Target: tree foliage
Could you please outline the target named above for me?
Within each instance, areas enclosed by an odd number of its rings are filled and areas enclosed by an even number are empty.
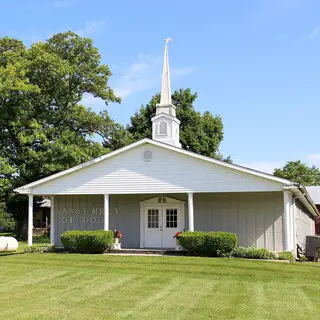
[[[109,66],[101,63],[101,56],[90,39],[81,37],[71,32],[57,34],[45,41],[34,43],[28,48],[19,40],[6,37],[0,39],[0,210],[9,212],[20,222],[26,218],[26,197],[14,194],[12,190],[17,187],[69,168],[143,138],[152,136],[152,127],[151,118],[155,115],[156,105],[161,98],[157,93],[146,106],[142,106],[131,118],[131,123],[126,127],[114,122],[106,111],[97,114],[82,104],[82,100],[86,93],[101,99],[106,103],[120,101],[108,84],[111,74]],[[185,90],[180,89],[172,95],[173,103],[177,109],[177,116],[181,122],[180,138],[183,148],[204,155],[221,159],[218,147],[223,139],[223,124],[220,116],[214,115],[207,111],[202,114],[194,110],[194,103],[198,95],[189,89]],[[102,138],[103,143],[98,142],[95,138],[98,134]]]
[[[172,102],[176,108],[177,117],[180,121],[180,141],[184,149],[200,154],[218,159],[222,159],[222,155],[219,151],[219,146],[223,138],[223,125],[221,117],[218,115],[214,115],[207,111],[202,114],[194,109],[194,104],[197,98],[197,93],[193,93],[190,88],[185,90],[181,89],[174,92],[172,96]],[[126,137],[127,141],[136,141],[146,137],[151,138],[152,136],[152,123],[151,119],[155,116],[156,110],[156,106],[160,101],[160,94],[155,94],[147,105],[141,107],[131,118],[131,122],[126,129],[129,134],[126,134],[122,128],[121,134]]]
[[[6,37],[0,39],[0,154],[4,160],[0,161],[0,169],[11,167],[15,174],[11,180],[12,188],[41,178],[76,165],[104,153],[108,152],[101,144],[93,139],[95,134],[103,135],[107,127],[113,124],[111,119],[96,113],[80,104],[84,94],[90,94],[103,100],[107,103],[120,101],[108,84],[111,73],[109,67],[101,62],[101,56],[90,39],[81,37],[71,32],[67,32],[54,35],[46,41],[35,43],[28,49],[21,41]],[[18,197],[14,197],[6,204],[12,204],[11,211],[18,215],[16,208],[20,207],[17,202]],[[5,171],[0,172],[0,177],[6,175]]]
[[[313,166],[309,166],[305,163],[299,160],[300,161],[291,161],[287,162],[283,168],[276,168],[273,174],[278,177],[290,180],[308,186],[316,185],[320,185],[320,171],[317,167]]]

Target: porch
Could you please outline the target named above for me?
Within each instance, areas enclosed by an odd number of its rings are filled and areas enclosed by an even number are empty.
[[[175,248],[174,234],[178,231],[188,230],[215,231],[227,231],[236,233],[239,238],[240,245],[247,246],[253,244],[257,247],[264,248],[274,251],[280,251],[284,249],[285,236],[292,237],[291,246],[293,246],[294,236],[289,227],[290,220],[284,219],[284,211],[287,207],[284,203],[283,192],[236,192],[232,193],[199,193],[153,194],[105,195],[57,195],[52,197],[51,232],[51,243],[58,246],[62,246],[60,239],[61,234],[67,230],[95,230],[99,229],[110,230],[119,229],[123,235],[122,241],[122,247],[127,249],[146,248]],[[28,244],[32,245],[32,195],[29,195],[29,215]]]

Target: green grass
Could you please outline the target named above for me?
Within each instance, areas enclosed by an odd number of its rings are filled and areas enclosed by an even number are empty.
[[[277,262],[251,261],[236,259],[217,259],[190,257],[152,257],[62,254],[35,253],[0,256],[0,319],[181,319],[319,319],[320,309],[320,267],[314,263],[296,263],[292,264]]]

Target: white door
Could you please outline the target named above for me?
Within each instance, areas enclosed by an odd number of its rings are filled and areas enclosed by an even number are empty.
[[[146,208],[145,215],[145,247],[152,248],[161,248],[162,246],[162,212],[161,207],[149,207],[151,208]]]
[[[162,211],[163,213],[163,248],[174,248],[176,244],[176,240],[174,237],[175,233],[182,230],[180,220],[181,222],[180,216],[180,212],[179,207],[169,206],[164,206]]]
[[[161,205],[157,205],[159,206],[147,207],[145,210],[145,248],[174,248],[175,246],[176,240],[173,238],[176,232],[182,231],[181,215],[179,206]]]

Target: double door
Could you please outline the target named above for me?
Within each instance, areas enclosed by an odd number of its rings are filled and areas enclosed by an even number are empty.
[[[145,248],[174,248],[177,241],[173,238],[176,232],[181,231],[183,227],[181,221],[181,211],[179,206],[159,205],[160,206],[145,207]]]

